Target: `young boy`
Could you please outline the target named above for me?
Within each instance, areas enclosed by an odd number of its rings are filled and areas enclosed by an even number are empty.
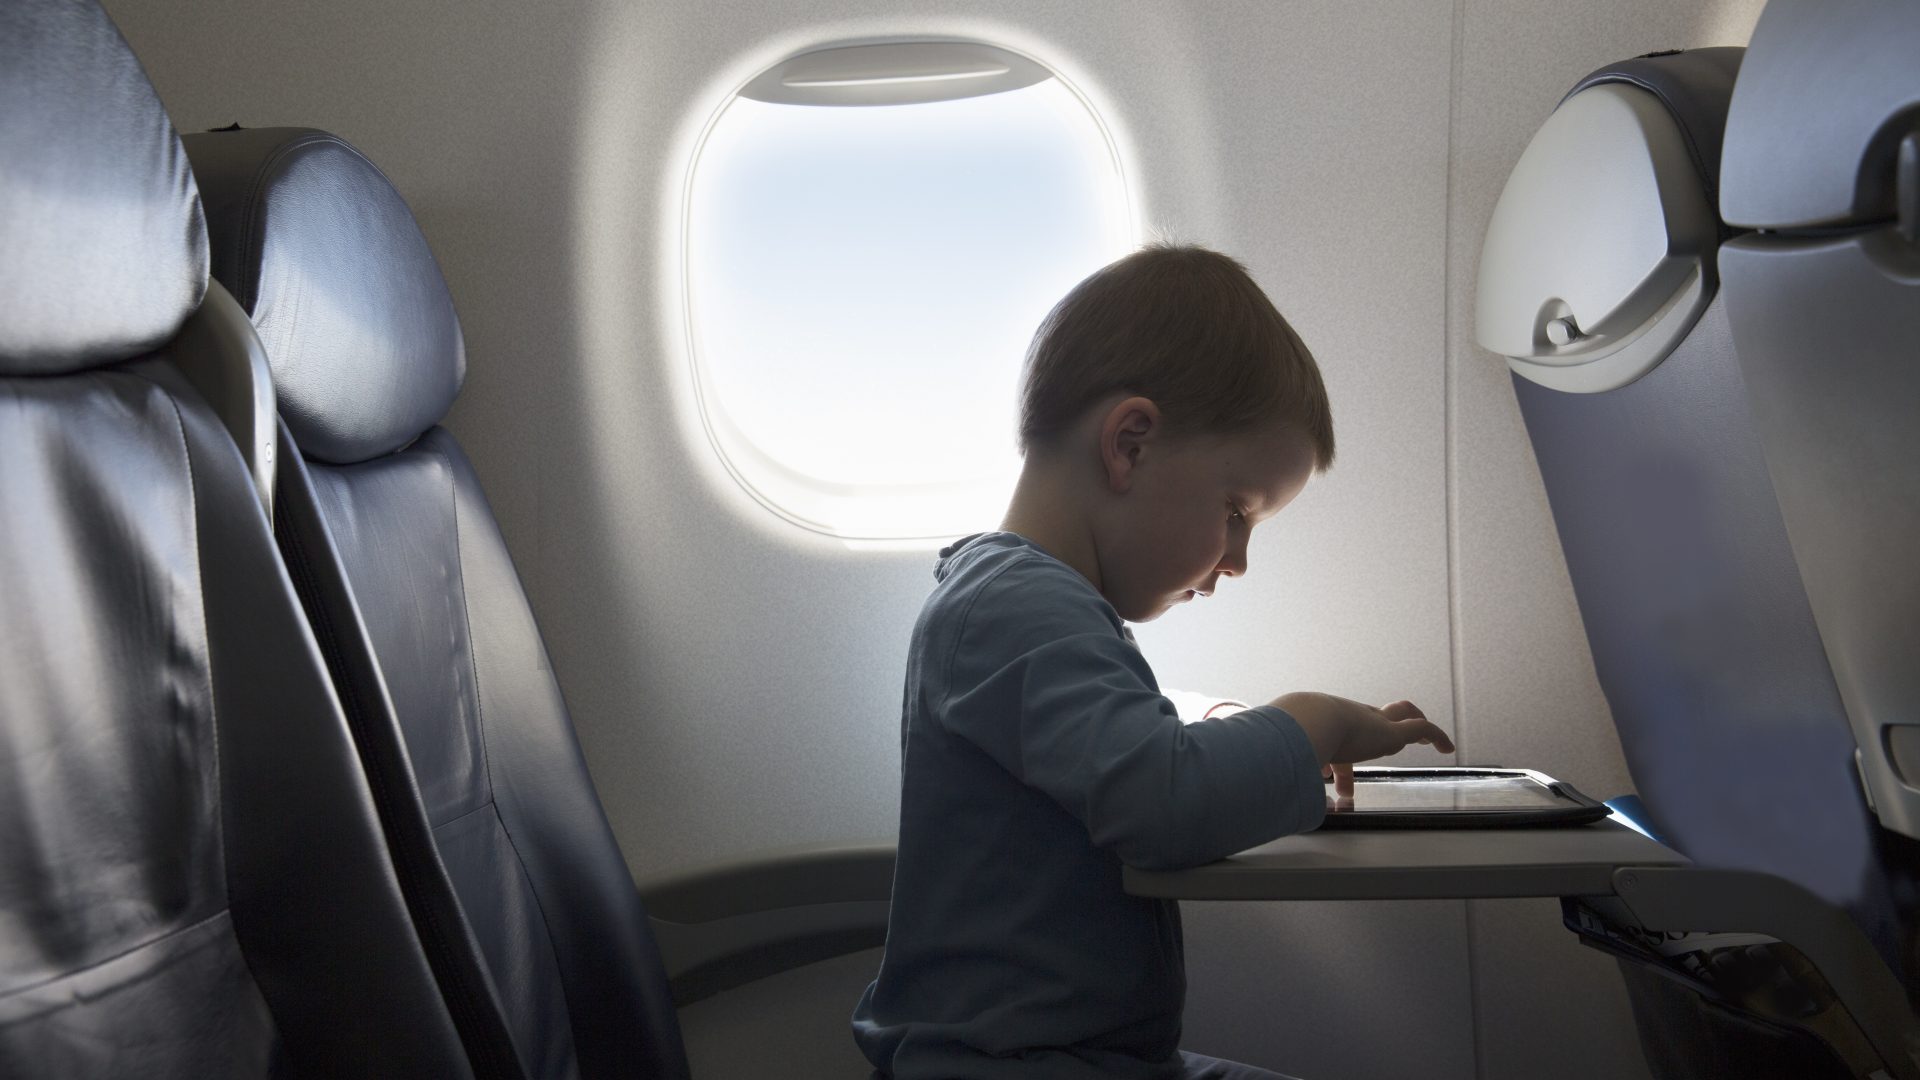
[[[1351,763],[1393,753],[1416,741],[1451,751],[1450,739],[1407,701],[1379,709],[1323,694],[1288,694],[1263,707],[1183,725],[1127,630],[1246,572],[1250,529],[1283,509],[1334,455],[1329,407],[1315,361],[1237,261],[1198,247],[1150,246],[1100,270],[1074,288],[1042,322],[1027,356],[1019,435],[1026,462],[1000,531],[964,538],[941,552],[936,584],[912,634],[903,708],[903,782],[899,850],[884,962],[853,1014],[854,1038],[880,1075],[898,1080],[1021,1078],[1273,1078],[1276,1074],[1178,1051],[1185,984],[1178,904],[1124,894],[1120,868],[1189,868],[1322,822],[1325,775],[1350,794]]]

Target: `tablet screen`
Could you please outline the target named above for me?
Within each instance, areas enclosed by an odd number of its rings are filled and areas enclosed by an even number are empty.
[[[1487,812],[1539,810],[1566,807],[1570,802],[1527,776],[1425,776],[1414,773],[1399,775],[1356,775],[1355,793],[1350,806],[1343,800],[1336,801],[1330,781],[1325,788],[1329,813],[1408,812]]]

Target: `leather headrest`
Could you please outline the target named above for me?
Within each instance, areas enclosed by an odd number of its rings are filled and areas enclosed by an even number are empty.
[[[152,351],[170,339],[200,303],[206,288],[208,255],[199,195],[179,140],[142,67],[105,13],[89,0],[9,0],[0,6],[0,375],[52,375],[113,363]]]
[[[410,210],[381,171],[344,140],[322,131],[292,127],[188,134],[184,140],[202,191],[212,247],[212,273],[247,310],[266,348],[282,416],[301,451],[309,458],[337,465],[363,461],[401,449],[443,418],[458,393],[465,371],[464,342],[446,283]]]

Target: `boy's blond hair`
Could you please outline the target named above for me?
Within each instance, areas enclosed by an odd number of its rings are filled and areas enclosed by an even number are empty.
[[[1043,320],[1030,345],[1023,374],[1019,443],[1024,454],[1049,447],[1091,407],[1114,392],[1137,394],[1156,402],[1171,433],[1237,434],[1277,420],[1297,424],[1312,441],[1318,471],[1331,466],[1335,445],[1329,404],[1319,369],[1304,344],[1237,260],[1199,246],[1154,243],[1108,265],[1076,285]]]

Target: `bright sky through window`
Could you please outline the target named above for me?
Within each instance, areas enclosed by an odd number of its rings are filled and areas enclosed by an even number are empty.
[[[893,538],[948,535],[994,526],[1018,468],[1014,439],[1018,369],[1034,327],[1067,288],[1132,245],[1124,198],[1108,141],[1083,102],[1055,78],[1018,90],[934,103],[852,107],[776,104],[736,97],[709,132],[692,179],[686,252],[695,353],[709,425],[735,473],[763,500],[793,519],[841,536]]]

